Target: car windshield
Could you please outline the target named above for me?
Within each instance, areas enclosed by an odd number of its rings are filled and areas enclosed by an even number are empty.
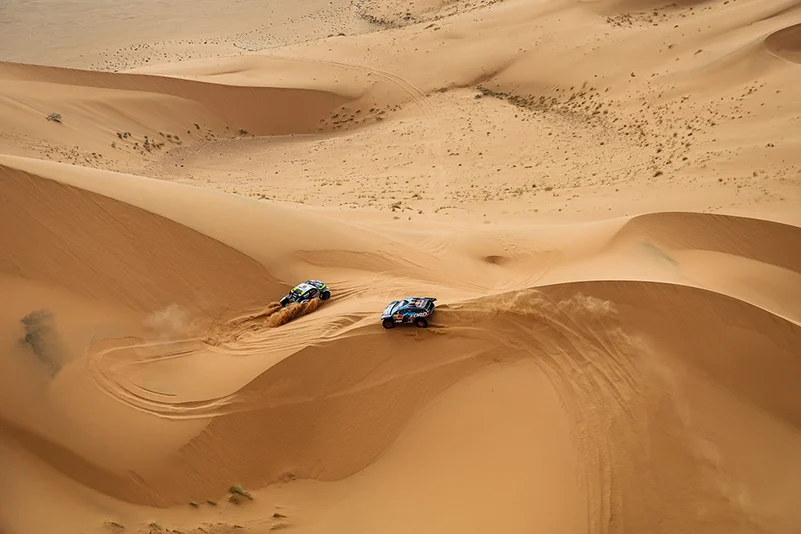
[[[292,289],[291,291],[293,294],[300,295],[307,293],[311,288],[307,285],[303,284],[301,284]]]
[[[400,302],[397,302],[393,305],[389,306],[386,312],[389,315],[393,314],[405,303],[402,301],[398,301]]]

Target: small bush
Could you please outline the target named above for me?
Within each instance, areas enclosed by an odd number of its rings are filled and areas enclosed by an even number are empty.
[[[252,501],[253,497],[250,493],[243,489],[241,485],[232,485],[229,489],[230,494],[229,501],[235,504],[239,504],[244,497]]]

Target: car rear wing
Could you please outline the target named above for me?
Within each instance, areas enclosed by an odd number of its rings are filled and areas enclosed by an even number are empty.
[[[435,303],[437,299],[433,297],[415,297],[409,300],[417,303],[417,305],[421,307],[430,313],[432,312],[435,306],[434,302]]]

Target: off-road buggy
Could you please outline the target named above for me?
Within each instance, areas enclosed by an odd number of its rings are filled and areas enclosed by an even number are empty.
[[[428,297],[412,297],[401,300],[395,300],[388,304],[384,310],[381,317],[383,327],[387,329],[391,329],[397,324],[414,324],[420,328],[426,328],[428,325],[428,319],[434,312],[436,298]]]
[[[317,280],[308,280],[305,282],[301,283],[296,286],[285,296],[281,298],[280,303],[284,307],[293,302],[299,304],[308,302],[314,299],[324,300],[328,300],[331,295],[328,286],[324,282]]]

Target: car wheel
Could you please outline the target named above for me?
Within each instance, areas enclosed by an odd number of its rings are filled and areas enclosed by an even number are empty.
[[[386,329],[390,329],[394,327],[395,325],[394,321],[391,319],[384,319],[382,323],[383,327]]]
[[[415,322],[416,326],[420,328],[425,328],[428,326],[427,322],[425,318],[417,318]]]
[[[326,300],[330,299],[330,295],[331,296],[329,291],[324,291],[321,296],[322,300]]]
[[[283,307],[285,307],[288,301],[289,300],[285,297],[282,297],[280,301],[280,305]]]

